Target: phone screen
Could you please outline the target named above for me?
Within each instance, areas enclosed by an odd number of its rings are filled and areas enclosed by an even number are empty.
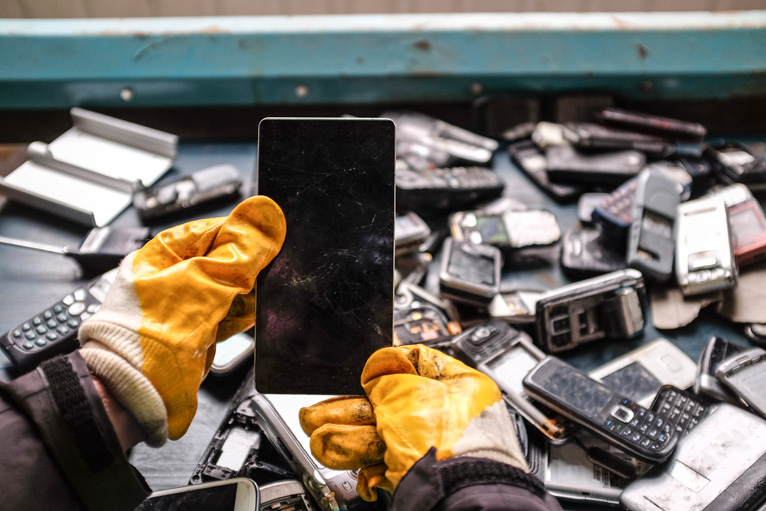
[[[255,386],[262,393],[314,394],[361,394],[360,375],[367,358],[377,349],[393,344],[394,205],[394,124],[387,119],[267,118],[260,122],[257,165],[257,193],[271,197],[282,209],[286,218],[286,238],[280,253],[258,276],[257,285],[255,365]]]
[[[236,510],[235,506],[238,484],[225,484],[219,486],[200,488],[190,486],[187,490],[156,496],[151,496],[134,510],[136,511],[231,511]]]
[[[534,381],[540,388],[548,394],[555,397],[557,402],[563,403],[585,415],[593,418],[598,417],[609,404],[614,395],[608,388],[591,379],[586,375],[562,363],[554,363],[550,359],[535,373]]]

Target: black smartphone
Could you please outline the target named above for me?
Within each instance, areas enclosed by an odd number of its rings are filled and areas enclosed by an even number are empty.
[[[679,437],[672,425],[657,421],[658,417],[648,409],[619,394],[565,362],[553,356],[547,356],[531,370],[523,380],[523,385],[527,394],[577,423],[588,428],[590,432],[639,459],[651,463],[660,463],[672,454]]]
[[[393,344],[394,205],[394,124],[387,119],[333,118],[266,118],[260,122],[257,162],[257,193],[270,197],[282,208],[286,218],[286,237],[279,255],[259,274],[256,285],[255,386],[262,393],[319,394],[361,394],[360,375],[367,358],[378,349]]]

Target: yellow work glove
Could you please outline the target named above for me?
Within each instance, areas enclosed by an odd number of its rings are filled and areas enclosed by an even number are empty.
[[[198,390],[212,363],[216,343],[251,327],[255,319],[253,288],[257,274],[271,261],[281,248],[285,234],[285,219],[281,210],[270,198],[259,196],[247,199],[236,207],[228,217],[194,221],[163,231],[143,247],[127,256],[121,263],[118,274],[98,312],[83,322],[79,330],[81,352],[91,370],[132,414],[141,426],[150,445],[161,445],[168,439],[178,439],[186,432],[196,412]]]
[[[409,469],[434,446],[439,461],[458,456],[467,456],[493,459],[528,471],[515,430],[498,387],[489,377],[438,351],[422,345],[408,345],[381,349],[368,358],[360,380],[368,398],[344,396],[327,400],[300,410],[300,420],[304,431],[309,435],[312,453],[322,463],[331,468],[342,469],[360,469],[357,490],[361,497],[369,501],[376,500],[375,486],[392,492]]]

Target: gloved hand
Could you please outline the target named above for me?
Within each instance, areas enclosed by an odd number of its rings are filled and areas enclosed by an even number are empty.
[[[459,456],[483,457],[503,462],[528,471],[515,431],[498,387],[489,377],[438,351],[422,345],[408,345],[378,350],[368,359],[360,379],[368,398],[346,396],[327,400],[300,410],[301,426],[309,436],[312,453],[322,463],[331,468],[342,469],[360,469],[357,490],[364,500],[376,500],[375,486],[392,492],[405,474],[431,447],[435,447],[437,461]]]
[[[215,352],[215,343],[253,326],[255,318],[253,286],[257,275],[280,250],[285,234],[285,219],[281,210],[270,198],[260,196],[247,199],[237,206],[228,217],[194,221],[165,230],[121,262],[118,274],[98,312],[83,322],[79,330],[81,352],[91,370],[118,401],[130,411],[141,426],[150,445],[161,445],[169,438],[178,439],[186,432],[196,412],[198,390],[212,363]]]

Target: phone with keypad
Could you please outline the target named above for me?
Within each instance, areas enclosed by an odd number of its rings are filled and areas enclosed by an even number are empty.
[[[671,385],[664,385],[658,393],[651,407],[651,411],[665,422],[673,426],[680,437],[689,433],[707,414],[711,405],[705,400],[694,394]]]
[[[615,392],[604,384],[595,380],[557,357],[547,356],[532,369],[523,380],[523,386],[527,394],[573,421],[587,428],[590,432],[638,459],[651,463],[659,463],[665,460],[672,454],[679,437],[674,428],[658,417],[654,412]]]
[[[413,210],[419,212],[434,212],[456,210],[469,207],[483,201],[499,197],[504,189],[504,183],[501,177],[488,168],[473,166],[456,167],[421,169],[397,168],[395,177],[397,206],[400,210]]]
[[[49,307],[14,327],[0,338],[0,344],[17,372],[21,374],[30,371],[40,363],[57,355],[73,351],[79,347],[77,335],[80,324],[98,310],[103,301],[119,270],[115,268],[92,280],[68,294]]]

